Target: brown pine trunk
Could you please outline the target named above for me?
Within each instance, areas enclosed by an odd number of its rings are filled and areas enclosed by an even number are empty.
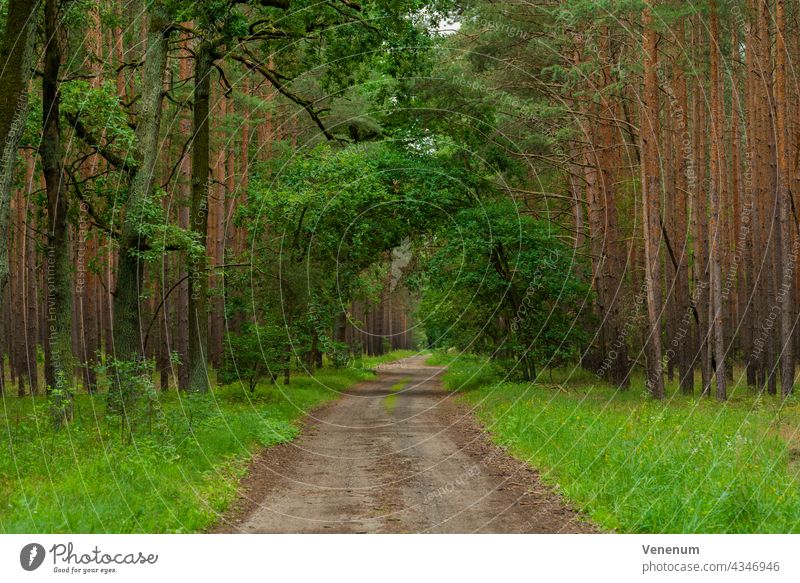
[[[678,309],[676,299],[677,261],[677,251],[673,248],[676,240],[676,203],[674,139],[674,117],[668,109],[663,117],[659,139],[660,146],[664,203],[662,227],[666,250],[663,258],[664,320],[664,338],[662,363],[666,368],[666,380],[671,383],[674,379],[674,373],[677,357],[677,353],[673,346],[679,328],[678,321]],[[665,78],[665,85],[671,86],[671,79]]]
[[[89,393],[95,392],[97,383],[95,367],[97,362],[97,354],[100,349],[100,317],[102,309],[100,303],[101,294],[100,283],[96,274],[89,264],[103,261],[98,252],[98,239],[89,230],[90,218],[86,209],[81,207],[77,236],[77,243],[79,251],[75,287],[80,317],[80,331],[78,351],[84,386]],[[100,87],[103,83],[103,69],[100,65],[104,60],[103,30],[99,6],[92,10],[92,27],[90,33],[90,43],[98,60],[90,64],[90,71],[94,77],[90,82],[93,88]],[[90,162],[83,178],[88,178],[106,167],[105,162],[97,155],[90,157]],[[113,51],[112,43],[108,41],[109,53]]]
[[[9,330],[12,324],[18,331],[21,323],[24,331],[25,320],[24,305],[23,268],[24,260],[22,250],[22,245],[24,234],[24,197],[18,189],[13,195],[11,202],[11,228],[8,237],[10,251],[9,255],[10,275],[7,292],[9,316]],[[24,386],[21,381],[22,375],[23,350],[25,334],[9,334],[10,380],[12,384],[17,381],[17,396],[25,396]],[[26,160],[29,169],[28,174],[32,173],[33,164]]]
[[[691,330],[693,316],[690,304],[689,265],[690,242],[688,228],[688,209],[687,201],[690,195],[687,157],[691,155],[691,136],[688,123],[688,100],[687,81],[683,69],[684,59],[676,59],[673,69],[673,79],[675,90],[675,130],[674,139],[676,147],[675,164],[675,185],[674,226],[675,233],[673,244],[677,262],[675,289],[675,305],[678,317],[676,337],[671,340],[676,346],[679,380],[681,391],[685,394],[690,394],[694,391],[693,348]],[[686,43],[683,21],[675,25],[675,33],[679,50],[683,52]]]
[[[692,190],[693,198],[692,218],[694,237],[694,286],[693,295],[697,318],[696,337],[696,351],[692,358],[694,362],[699,362],[701,369],[702,393],[707,395],[711,382],[711,361],[709,349],[709,257],[707,220],[706,161],[705,146],[706,142],[705,99],[702,84],[702,70],[695,79],[692,98],[694,125],[694,182]],[[698,60],[701,64],[704,59],[702,30],[699,18],[696,19],[694,46],[698,49]]]
[[[719,69],[719,30],[716,0],[710,0],[710,41],[711,124],[710,147],[711,184],[709,200],[709,229],[711,244],[710,254],[711,304],[714,355],[716,367],[716,397],[720,400],[727,399],[725,363],[726,348],[725,344],[724,323],[725,306],[722,301],[722,249],[726,236],[721,225],[722,200],[724,163],[723,131],[724,117],[722,99],[722,81]]]
[[[189,263],[189,391],[207,392],[209,387],[207,367],[208,303],[208,275],[207,266],[209,254],[207,244],[209,200],[209,163],[210,141],[209,118],[210,106],[210,80],[213,63],[213,47],[206,41],[201,41],[195,50],[193,114],[192,161],[192,191],[190,225],[205,253],[198,257],[190,257]]]
[[[241,201],[242,191],[242,183],[236,179],[236,154],[235,141],[230,141],[220,153],[221,174],[224,178],[224,183],[220,184],[219,193],[220,212],[217,217],[216,229],[217,233],[214,243],[216,261],[219,266],[225,263],[226,238],[230,237],[231,244],[235,250],[239,246],[237,232],[234,227],[232,221],[226,219],[224,211],[226,205],[230,210],[228,215],[232,217]],[[215,299],[217,326],[217,341],[221,349],[225,324],[223,316],[225,307],[224,299],[219,293]],[[232,117],[235,112],[233,99],[222,99],[226,114]],[[222,281],[221,275],[217,281],[217,285],[221,285]],[[236,324],[240,326],[240,319]]]
[[[273,134],[273,112],[271,111],[274,101],[274,93],[271,88],[266,88],[262,85],[260,92],[261,99],[266,102],[263,120],[258,124],[257,131],[257,138],[258,142],[257,147],[257,158],[260,160],[269,160],[272,155],[272,141],[276,138]]]
[[[207,261],[209,266],[215,266],[223,263],[219,258],[219,239],[222,235],[220,225],[224,211],[222,207],[227,203],[226,189],[215,183],[215,177],[213,172],[216,168],[210,167],[208,201],[207,224]],[[214,366],[218,366],[218,352],[216,342],[222,322],[220,316],[221,312],[219,291],[220,282],[217,271],[212,268],[207,273],[208,288],[207,333],[208,344],[206,361]],[[213,105],[218,99],[216,92],[212,91],[210,97],[209,111],[213,110]],[[209,167],[211,164],[211,150],[209,146]],[[209,142],[211,138],[211,128],[209,128]],[[212,119],[218,117],[214,114]]]
[[[179,362],[176,373],[179,391],[189,391],[188,357],[189,347],[189,289],[188,274],[186,268],[187,260],[184,253],[173,258],[178,285],[175,294],[174,342]],[[192,176],[190,152],[183,152],[179,165],[177,216],[179,226],[187,230],[190,226],[190,212],[189,205],[191,197],[191,182]],[[185,52],[179,64],[179,76],[181,81],[188,81],[191,77],[189,54]],[[182,116],[179,122],[180,133],[184,138],[191,135],[192,129],[192,120],[187,116]]]
[[[747,267],[750,254],[751,206],[752,202],[749,198],[747,181],[750,177],[749,161],[745,160],[746,174],[742,174],[741,141],[741,115],[740,78],[737,67],[732,74],[732,104],[730,134],[731,149],[732,155],[731,166],[734,229],[732,245],[734,250],[734,281],[736,288],[733,297],[736,304],[735,313],[735,329],[739,339],[738,345],[745,365],[747,381],[750,385],[750,372],[748,362],[752,347],[752,306],[748,306],[749,290],[752,266]],[[735,22],[731,30],[731,59],[738,59],[740,48],[738,31]]]
[[[36,12],[40,4],[38,0],[10,0],[7,5],[4,34],[0,43],[0,61],[3,65],[0,69],[0,233],[4,234],[0,238],[0,306],[4,303],[4,294],[9,274],[8,241],[7,236],[11,201],[18,142],[24,130],[28,107],[28,87],[31,66],[34,59],[33,48],[36,26]]]
[[[35,210],[31,199],[32,187],[24,204],[25,212],[25,226],[22,233],[22,245],[24,261],[23,266],[23,284],[25,323],[25,342],[24,346],[25,368],[32,396],[38,394],[39,388],[39,381],[37,351],[39,335],[39,318],[37,297],[38,275],[34,234],[39,226],[35,224]]]
[[[765,0],[755,0],[756,31],[753,79],[755,99],[753,109],[757,113],[754,125],[757,155],[756,171],[757,175],[758,243],[755,270],[758,275],[758,289],[756,293],[760,303],[755,332],[758,336],[759,375],[758,384],[771,392],[775,392],[774,360],[775,356],[774,323],[770,316],[775,296],[773,270],[775,232],[772,227],[774,215],[773,176],[773,145],[771,141],[771,97],[769,89],[772,83],[772,72],[769,5]]]
[[[657,138],[659,134],[659,93],[657,73],[658,61],[657,43],[658,35],[654,27],[652,9],[647,7],[643,15],[644,35],[643,43],[644,57],[644,89],[641,122],[640,126],[642,159],[642,198],[645,262],[645,278],[647,290],[648,324],[646,344],[647,358],[647,387],[654,398],[663,399],[665,395],[662,371],[661,336],[660,320],[662,307],[659,246],[661,237],[660,220],[660,200],[661,188]]]
[[[775,98],[777,144],[778,182],[778,203],[781,237],[779,255],[782,276],[779,290],[780,316],[781,325],[780,334],[781,393],[784,398],[791,394],[794,382],[794,353],[792,343],[795,256],[792,244],[790,216],[791,210],[790,173],[790,157],[788,128],[787,69],[787,51],[786,38],[787,32],[785,0],[775,0],[776,33]]]
[[[241,173],[241,177],[239,182],[237,195],[233,202],[239,205],[246,205],[249,185],[250,159],[250,107],[245,107],[242,113],[243,121],[241,135],[241,152],[240,157]],[[245,251],[246,243],[246,228],[243,226],[235,229],[236,239],[236,251],[241,252]],[[249,76],[245,76],[243,81],[242,88],[244,95],[249,98],[251,97],[251,92]]]
[[[616,190],[618,178],[616,135],[618,131],[613,120],[619,117],[618,105],[606,89],[601,100],[601,113],[598,131],[599,137],[599,148],[598,155],[600,167],[599,184],[604,209],[605,255],[603,276],[609,322],[610,340],[606,356],[610,364],[610,379],[620,388],[627,388],[629,384],[627,341],[623,330],[624,318],[622,305],[623,289],[622,277],[625,271],[625,258],[621,246],[622,237],[618,219],[618,203]],[[608,27],[603,33],[600,51],[602,66],[602,86],[608,88],[614,81],[612,74],[611,36]]]
[[[592,283],[597,295],[596,308],[600,325],[597,335],[597,354],[589,354],[585,362],[600,374],[607,375],[609,381],[624,389],[629,386],[627,339],[623,330],[622,289],[625,262],[617,213],[616,184],[618,180],[616,130],[614,119],[618,116],[618,105],[608,93],[610,86],[613,82],[611,63],[611,36],[607,26],[603,31],[599,56],[602,67],[593,80],[596,89],[601,95],[600,101],[585,111],[586,119],[580,124],[589,145],[584,154],[584,175],[592,268]],[[575,200],[576,221],[582,221],[582,201]],[[574,57],[574,63],[579,66],[581,57],[578,51]],[[582,224],[578,229],[576,245],[579,241]]]
[[[749,297],[751,348],[746,360],[748,384],[763,390],[763,340],[760,333],[760,325],[763,315],[763,282],[760,257],[763,247],[761,241],[761,203],[760,178],[762,174],[761,163],[760,109],[758,63],[758,19],[756,15],[756,0],[748,0],[748,11],[752,15],[745,30],[746,63],[745,102],[745,136],[746,140],[747,168],[745,175],[745,190],[750,208],[749,252],[746,256],[746,271],[748,279]]]

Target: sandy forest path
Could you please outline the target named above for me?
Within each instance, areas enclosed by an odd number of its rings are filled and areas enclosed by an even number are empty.
[[[592,527],[564,505],[559,498],[539,482],[536,473],[491,443],[478,427],[467,407],[453,403],[453,395],[443,390],[439,377],[444,368],[424,365],[425,356],[416,356],[382,367],[377,379],[362,383],[310,416],[300,437],[293,442],[267,449],[252,462],[247,478],[242,482],[242,495],[229,514],[225,515],[216,532],[271,533],[335,533],[431,532],[458,533],[487,532],[515,533],[536,532],[543,533],[592,532]]]

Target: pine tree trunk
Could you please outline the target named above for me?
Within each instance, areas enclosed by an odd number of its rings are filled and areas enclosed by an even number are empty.
[[[745,53],[746,73],[744,98],[745,129],[747,168],[745,184],[745,195],[750,206],[750,222],[749,245],[745,268],[748,279],[749,297],[749,325],[751,338],[750,349],[746,357],[748,385],[763,390],[763,364],[762,339],[760,333],[763,300],[760,255],[763,249],[761,242],[761,215],[762,211],[760,202],[761,152],[758,61],[758,20],[755,13],[756,9],[754,0],[748,0],[748,11],[751,15],[745,30]]]
[[[25,199],[20,191],[15,191],[11,201],[12,218],[11,223],[13,227],[9,234],[10,244],[9,262],[10,266],[10,275],[8,289],[8,295],[9,323],[14,323],[17,329],[21,323],[24,331],[25,325],[23,274],[24,262],[22,247],[24,232],[24,203]],[[17,396],[25,396],[24,386],[21,381],[22,377],[22,363],[24,358],[22,350],[24,346],[25,334],[15,334],[9,336],[10,363],[11,383],[17,381]],[[29,172],[32,173],[33,163],[28,163]]]
[[[705,100],[702,84],[702,73],[699,73],[694,85],[692,99],[694,127],[694,182],[692,190],[693,198],[692,216],[694,237],[694,287],[693,294],[697,318],[696,339],[696,351],[692,358],[695,363],[699,360],[701,370],[702,394],[707,394],[710,388],[712,374],[709,347],[709,258],[707,216],[706,165],[706,156],[705,152],[706,134]],[[698,50],[700,63],[703,59],[703,41],[700,22],[696,19],[694,44]]]
[[[778,170],[778,202],[781,239],[779,256],[782,276],[779,292],[779,298],[781,317],[780,359],[781,367],[781,393],[784,398],[791,394],[794,382],[794,353],[792,343],[795,257],[792,246],[790,215],[792,203],[790,189],[790,158],[787,115],[788,109],[786,76],[787,60],[785,0],[775,0],[776,26],[776,41],[775,96]]]
[[[614,121],[619,115],[617,102],[608,94],[608,88],[613,84],[612,72],[611,35],[607,26],[603,31],[600,49],[600,56],[602,67],[603,86],[606,90],[601,99],[602,108],[598,130],[599,136],[598,150],[600,187],[605,225],[605,245],[602,277],[604,281],[605,294],[609,321],[609,336],[612,344],[607,347],[609,351],[606,356],[610,361],[610,377],[613,383],[624,389],[629,386],[629,377],[627,343],[624,331],[624,316],[622,307],[623,287],[623,276],[625,269],[625,259],[621,245],[622,235],[619,227],[616,185],[618,174],[615,137],[617,128]]]
[[[40,323],[37,296],[37,288],[39,281],[37,265],[36,241],[32,234],[36,232],[38,226],[35,219],[36,215],[31,188],[24,203],[25,213],[25,226],[23,232],[23,286],[26,334],[25,339],[25,361],[26,371],[32,396],[39,393],[39,377],[37,351]]]
[[[4,32],[0,46],[0,61],[3,65],[0,69],[0,232],[4,236],[0,236],[0,305],[5,304],[4,293],[9,275],[8,239],[5,235],[8,231],[8,225],[18,141],[24,130],[28,107],[28,84],[30,77],[30,71],[34,58],[33,44],[35,39],[36,13],[40,4],[38,0],[8,0]]]
[[[652,396],[657,399],[663,399],[665,395],[662,371],[661,336],[660,320],[662,308],[659,245],[661,237],[660,220],[660,174],[657,138],[659,134],[659,93],[657,73],[658,61],[657,45],[658,35],[654,27],[652,9],[647,7],[644,14],[644,89],[641,130],[642,168],[642,196],[645,260],[645,276],[647,291],[648,325],[646,345],[647,353],[647,386]]]
[[[750,243],[751,217],[751,202],[749,195],[747,181],[750,177],[749,161],[745,161],[746,175],[742,174],[741,139],[741,115],[740,76],[737,69],[732,75],[731,100],[732,104],[730,137],[732,156],[732,187],[734,228],[733,241],[735,269],[735,294],[736,310],[735,327],[739,335],[739,348],[744,362],[747,381],[750,385],[751,373],[748,363],[752,347],[752,306],[747,304],[751,295],[749,291],[752,274],[750,260],[751,254]],[[738,31],[735,22],[731,31],[731,59],[738,59],[740,48]]]
[[[694,389],[694,374],[692,352],[693,345],[691,332],[692,316],[690,303],[689,266],[690,241],[688,230],[687,200],[690,195],[687,157],[691,155],[691,139],[688,122],[688,100],[687,81],[683,69],[683,59],[676,60],[673,70],[673,79],[675,90],[675,142],[676,146],[675,167],[675,186],[674,223],[675,237],[673,241],[677,262],[675,289],[675,302],[678,315],[676,345],[680,389],[685,394],[691,394]],[[685,49],[685,31],[683,22],[678,22],[674,29],[680,51]]]
[[[722,202],[724,158],[723,137],[722,82],[719,70],[719,44],[718,17],[716,0],[710,0],[710,41],[711,125],[710,148],[711,180],[710,196],[709,229],[711,244],[710,254],[711,304],[714,355],[716,367],[716,397],[720,400],[727,399],[725,363],[726,350],[724,328],[724,317],[725,309],[722,296],[722,249],[726,236],[721,226],[720,215],[722,211]]]
[[[757,256],[755,271],[758,275],[758,289],[755,293],[759,300],[759,312],[755,331],[758,336],[758,385],[771,392],[775,391],[774,370],[774,327],[769,320],[774,298],[773,264],[774,232],[772,225],[774,214],[774,205],[772,167],[774,154],[771,142],[771,97],[769,89],[772,83],[772,72],[769,7],[765,0],[755,0],[756,31],[753,79],[755,99],[753,108],[756,113],[754,128],[757,157],[755,169],[757,184],[758,233]]]
[[[213,62],[212,46],[206,41],[201,41],[195,50],[195,79],[193,111],[192,164],[192,191],[190,225],[204,251],[202,256],[189,257],[189,391],[204,392],[208,391],[207,353],[208,321],[207,309],[208,301],[208,251],[207,244],[209,203],[208,199],[209,187],[209,165],[210,133],[209,126],[210,80]]]

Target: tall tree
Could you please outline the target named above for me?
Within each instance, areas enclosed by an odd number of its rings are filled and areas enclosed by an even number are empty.
[[[657,140],[659,135],[659,92],[657,71],[658,63],[658,33],[654,25],[653,12],[653,3],[645,8],[643,17],[644,83],[641,124],[640,122],[642,162],[642,198],[645,262],[645,278],[647,290],[648,326],[647,333],[647,385],[652,396],[657,399],[663,399],[665,395],[662,367],[661,333],[660,322],[662,307],[659,246],[661,238],[660,211],[660,198],[661,194],[659,153]]]
[[[724,124],[722,81],[719,69],[720,53],[719,27],[716,0],[710,0],[709,8],[710,14],[710,95],[711,109],[710,162],[711,184],[709,200],[709,228],[711,245],[710,252],[711,306],[714,354],[716,367],[716,397],[724,401],[727,397],[725,363],[726,348],[724,330],[724,320],[725,308],[722,302],[722,249],[727,233],[723,233],[720,219],[723,184],[724,153],[722,128]]]
[[[790,220],[792,201],[790,169],[790,155],[788,125],[787,72],[788,51],[787,42],[787,22],[785,0],[775,0],[776,38],[775,58],[776,62],[774,82],[775,86],[775,107],[776,111],[778,203],[781,237],[780,246],[781,284],[779,292],[780,296],[781,328],[780,356],[781,370],[781,392],[784,398],[792,392],[794,381],[794,349],[792,342],[794,322],[793,314],[795,257],[792,242],[792,228]]]
[[[58,0],[45,0],[45,35],[46,39],[42,87],[42,123],[43,131],[40,152],[47,194],[47,241],[46,284],[48,335],[46,345],[46,379],[53,396],[53,413],[57,425],[66,424],[72,417],[72,384],[74,369],[71,334],[72,314],[72,280],[70,270],[70,251],[67,216],[68,208],[66,183],[61,142],[59,76],[62,62],[61,41],[62,32],[60,22]]]
[[[205,250],[207,246],[209,203],[209,161],[210,139],[209,123],[210,81],[214,57],[214,45],[206,40],[201,40],[195,50],[193,114],[192,161],[192,182],[190,216],[190,227],[198,238],[198,242]],[[207,307],[208,303],[208,253],[201,255],[190,255],[189,266],[189,350],[188,354],[189,366],[189,390],[203,392],[208,391],[207,353],[208,325]]]
[[[694,385],[694,373],[692,353],[692,336],[689,332],[691,317],[689,274],[690,239],[688,231],[688,208],[687,201],[690,195],[687,156],[691,153],[686,145],[691,143],[689,136],[689,123],[687,78],[684,69],[686,65],[686,38],[684,21],[680,20],[673,28],[678,52],[673,65],[674,103],[674,112],[675,176],[674,229],[675,237],[673,244],[677,262],[675,288],[675,301],[678,318],[676,335],[681,335],[672,341],[677,343],[677,355],[680,387],[684,394],[692,393]]]
[[[140,299],[143,289],[143,264],[141,255],[147,248],[147,241],[142,232],[142,227],[146,222],[147,209],[159,153],[159,142],[163,97],[163,81],[166,67],[170,36],[173,30],[173,24],[166,7],[154,3],[148,13],[144,61],[134,155],[136,166],[130,181],[128,198],[121,227],[116,287],[114,298],[114,356],[120,360],[131,360],[143,355],[143,330],[141,324]]]
[[[693,182],[692,195],[693,201],[692,216],[694,241],[693,280],[694,287],[693,294],[697,314],[695,363],[699,360],[701,371],[702,394],[706,394],[710,389],[712,373],[709,345],[709,246],[707,222],[708,218],[708,207],[706,183],[706,146],[707,136],[705,92],[703,88],[705,49],[703,30],[699,16],[694,16],[693,43],[696,64],[692,94],[693,124]]]
[[[9,0],[5,28],[0,46],[0,129],[0,233],[7,234],[10,208],[12,187],[18,143],[24,129],[28,106],[28,85],[34,58],[34,46],[37,11],[40,4],[39,0]],[[3,302],[3,295],[9,273],[7,238],[0,235],[0,306]]]
[[[593,236],[601,240],[600,259],[602,298],[605,311],[603,324],[607,329],[607,354],[612,355],[609,378],[618,386],[625,388],[629,385],[629,374],[627,344],[624,340],[622,299],[625,259],[621,242],[623,238],[619,228],[617,187],[618,179],[616,138],[618,133],[615,121],[618,117],[618,106],[615,96],[610,93],[614,83],[612,68],[611,33],[607,25],[601,33],[599,52],[600,68],[597,90],[600,94],[599,106],[594,112],[597,121],[593,123],[594,138],[595,178],[598,191],[592,199],[590,214],[594,213]]]

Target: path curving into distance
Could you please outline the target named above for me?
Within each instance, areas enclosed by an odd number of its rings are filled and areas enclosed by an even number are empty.
[[[267,449],[254,459],[241,487],[241,497],[220,523],[216,532],[265,533],[489,533],[564,533],[591,532],[595,529],[569,508],[551,490],[540,483],[535,472],[490,442],[466,407],[453,402],[454,395],[444,390],[439,378],[445,368],[424,365],[427,356],[421,355],[382,366],[377,379],[360,383],[338,399],[310,415],[300,436],[292,442]]]

